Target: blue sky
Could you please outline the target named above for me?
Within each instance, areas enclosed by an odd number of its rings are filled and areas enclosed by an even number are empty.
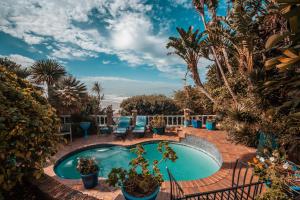
[[[120,101],[125,97],[140,94],[162,93],[171,96],[174,90],[182,88],[182,81],[186,68],[183,62],[175,56],[166,56],[168,51],[165,47],[168,37],[176,35],[176,26],[187,27],[191,25],[197,28],[202,28],[198,15],[192,6],[191,0],[59,0],[14,0],[0,0],[0,56],[6,56],[26,67],[30,66],[34,60],[49,58],[59,60],[66,68],[68,72],[84,82],[89,86],[95,81],[100,81],[103,85],[107,103]],[[202,79],[205,79],[205,67],[210,63],[202,59],[199,64]],[[219,10],[219,14],[224,14],[224,5]]]

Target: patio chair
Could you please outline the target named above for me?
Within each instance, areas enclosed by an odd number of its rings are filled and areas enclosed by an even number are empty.
[[[131,119],[130,117],[120,117],[116,128],[114,131],[114,134],[118,137],[122,137],[122,138],[126,137],[126,136],[128,133],[130,129],[130,125]]]
[[[68,135],[70,136],[70,140],[72,143],[72,124],[70,123],[64,123],[63,125],[62,123],[59,129],[59,133],[57,135],[61,136]]]
[[[137,116],[136,121],[136,122],[135,126],[133,130],[133,134],[138,137],[144,137],[146,130],[147,121],[147,117],[145,116]]]

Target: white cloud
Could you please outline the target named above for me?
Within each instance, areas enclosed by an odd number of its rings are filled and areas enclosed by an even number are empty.
[[[178,5],[188,9],[191,8],[192,8],[193,5],[191,0],[170,0],[170,2],[174,5],[178,6]]]
[[[107,65],[107,64],[111,64],[111,61],[107,60],[103,60],[102,63],[102,64]]]
[[[165,46],[168,40],[168,23],[162,22],[159,30],[154,31],[154,26],[151,18],[147,13],[153,9],[151,5],[146,4],[141,0],[76,0],[76,4],[73,0],[17,0],[12,3],[11,0],[2,0],[0,6],[0,30],[13,36],[21,39],[31,45],[42,44],[51,52],[47,57],[66,60],[75,59],[84,59],[90,57],[97,57],[102,53],[116,55],[121,61],[125,61],[131,66],[147,65],[156,68],[170,77],[183,77],[185,70],[185,65],[177,56],[167,56],[167,50]],[[175,4],[180,4],[185,5],[191,1],[183,0],[176,0]],[[91,26],[92,20],[97,20],[102,26],[97,27]],[[93,19],[89,18],[92,14],[92,10],[97,10],[100,15],[93,15]]]
[[[32,59],[28,57],[23,56],[18,54],[11,54],[6,56],[4,55],[0,55],[0,57],[6,57],[10,60],[15,62],[15,63],[19,64],[24,67],[30,67],[35,61]]]

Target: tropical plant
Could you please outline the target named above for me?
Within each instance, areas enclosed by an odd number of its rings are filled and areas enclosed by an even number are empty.
[[[60,124],[60,119],[56,116],[56,112],[42,95],[40,91],[36,90],[28,81],[17,77],[14,73],[7,71],[4,67],[0,67],[0,131],[1,135],[0,146],[0,164],[1,162],[0,171],[0,184],[1,190],[9,190],[15,186],[18,183],[22,182],[24,178],[33,177],[38,178],[42,175],[44,165],[48,159],[56,153],[58,143],[60,139],[57,135]]]
[[[49,59],[45,60],[42,60],[36,61],[33,65],[30,70],[32,77],[31,77],[34,81],[35,83],[40,84],[46,84],[47,88],[47,95],[50,96],[51,96],[49,93],[51,89],[51,87],[61,79],[66,73],[66,72],[63,66],[56,61],[54,60]]]
[[[95,82],[93,85],[92,90],[96,95],[96,98],[95,98],[97,105],[97,112],[100,113],[101,111],[101,102],[104,98],[104,94],[101,94],[103,90],[103,89],[100,83],[99,82]]]
[[[163,177],[158,166],[161,162],[169,160],[173,162],[177,160],[177,155],[167,142],[159,142],[157,149],[162,155],[161,160],[154,160],[152,164],[152,170],[149,169],[149,161],[144,158],[145,151],[144,147],[140,144],[139,144],[134,148],[130,150],[138,156],[129,162],[130,168],[128,171],[122,168],[113,168],[109,174],[107,182],[108,182],[110,186],[117,186],[115,185],[122,186],[125,190],[125,191],[134,196],[139,197],[147,196],[156,190],[160,186],[163,181]]]
[[[56,84],[54,88],[53,87],[53,92],[52,96],[49,100],[53,106],[54,104],[55,108],[57,108],[58,112],[63,113],[69,113],[69,114],[80,110],[86,102],[87,98],[88,99],[86,86],[74,77],[70,76],[62,78],[59,82],[56,83]]]
[[[81,158],[78,158],[76,170],[77,169],[81,175],[87,175],[98,172],[99,170],[99,168],[94,158],[84,157],[79,157]]]
[[[5,57],[6,58],[0,58],[0,66],[7,68],[5,69],[16,74],[18,77],[23,78],[27,78],[30,74],[29,70],[27,68],[23,67],[20,65],[12,61]]]
[[[169,48],[173,48],[174,50],[175,51],[169,53],[169,55],[171,54],[175,54],[182,58],[186,63],[187,64],[187,68],[191,73],[192,79],[193,79],[196,86],[203,94],[213,102],[216,103],[214,99],[207,91],[203,85],[200,78],[198,70],[198,63],[200,58],[203,57],[208,57],[208,51],[207,44],[203,43],[206,41],[204,40],[205,36],[204,33],[199,33],[199,30],[195,30],[195,32],[194,33],[193,28],[191,25],[187,31],[186,31],[182,28],[177,28],[177,32],[178,32],[180,36],[179,38],[173,37],[169,37],[169,42],[168,42],[166,47]]]
[[[217,24],[217,17],[216,12],[218,5],[219,1],[217,0],[193,0],[193,3],[195,7],[199,14],[202,21],[203,27],[204,25],[204,30],[208,31],[208,38],[209,38],[213,37],[209,34],[209,30],[205,16],[205,5],[207,5],[208,9],[212,15],[212,20],[209,24],[213,25]],[[226,87],[228,90],[234,102],[236,108],[238,105],[238,101],[236,96],[232,90],[228,82],[223,69],[218,55],[217,54],[216,48],[213,42],[209,47],[210,47],[211,52],[214,57],[214,59],[215,63],[218,68],[218,69],[221,74]]]
[[[185,108],[189,108],[190,109],[196,114],[212,114],[214,113],[213,108],[213,104],[204,94],[200,93],[199,93],[197,89],[193,87],[188,87],[189,94],[187,97],[186,92],[187,91],[181,90],[179,90],[175,91],[173,96],[174,100],[182,110]]]
[[[279,14],[286,18],[288,28],[283,32],[279,31],[269,37],[266,43],[265,47],[270,56],[265,63],[265,67],[268,73],[272,74],[274,76],[269,77],[264,81],[262,86],[258,90],[259,94],[264,93],[262,101],[268,105],[265,113],[273,113],[270,115],[272,119],[271,124],[280,123],[280,119],[285,122],[285,129],[279,129],[280,131],[279,138],[282,139],[282,143],[291,145],[295,142],[295,138],[299,137],[300,113],[300,93],[299,89],[300,85],[300,69],[299,71],[300,63],[300,36],[299,38],[300,30],[300,2],[294,1],[274,1],[278,3],[277,7],[280,12]]]

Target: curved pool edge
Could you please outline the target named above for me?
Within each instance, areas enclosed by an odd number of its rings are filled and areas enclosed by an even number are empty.
[[[60,177],[55,170],[57,166],[67,158],[73,155],[83,151],[92,149],[96,148],[109,147],[118,146],[122,147],[129,148],[133,147],[139,144],[146,144],[158,142],[163,141],[170,143],[178,144],[192,148],[204,153],[204,154],[212,159],[218,166],[218,170],[211,174],[205,177],[199,179],[201,179],[203,179],[212,176],[218,172],[221,169],[222,165],[222,161],[221,156],[216,156],[208,149],[213,147],[216,153],[217,151],[219,155],[220,153],[216,146],[206,140],[205,139],[196,137],[197,138],[193,138],[193,141],[197,141],[196,145],[185,140],[178,140],[180,141],[172,140],[160,139],[143,141],[130,144],[102,143],[87,145],[69,152],[63,155],[56,160],[52,168],[55,175],[60,179],[65,180],[69,180],[73,181],[78,180],[82,180],[79,178],[70,178]],[[193,180],[178,180],[181,181],[193,181],[198,180],[198,178],[197,178]],[[104,177],[100,177],[100,176],[97,178],[102,179],[107,179]],[[201,146],[198,144],[202,144]]]
[[[211,190],[220,189],[231,183],[231,175],[235,161],[239,158],[244,161],[246,161],[254,156],[256,151],[254,148],[237,145],[227,140],[228,136],[228,132],[219,130],[213,131],[208,131],[204,129],[184,128],[177,134],[166,136],[147,137],[133,140],[126,140],[125,142],[133,145],[142,141],[170,140],[179,142],[179,137],[183,138],[187,135],[194,135],[204,139],[216,146],[222,156],[223,163],[220,170],[211,176],[203,179],[199,179],[195,181],[178,181],[186,195],[187,194],[202,192],[206,192]],[[110,192],[104,191],[100,188],[95,192],[89,193],[89,191],[84,190],[82,186],[81,180],[64,179],[59,177],[54,173],[53,168],[55,162],[65,155],[71,152],[76,148],[80,148],[92,145],[108,143],[111,144],[122,144],[124,141],[114,139],[114,137],[108,138],[102,138],[95,135],[90,137],[88,142],[83,139],[79,139],[69,145],[65,145],[60,151],[53,156],[49,165],[44,167],[44,171],[50,178],[76,190],[96,197],[108,196],[112,199],[117,198],[121,193],[121,191],[117,189]],[[162,183],[162,195],[170,192],[170,184],[168,180]],[[48,183],[41,183],[42,186]]]

